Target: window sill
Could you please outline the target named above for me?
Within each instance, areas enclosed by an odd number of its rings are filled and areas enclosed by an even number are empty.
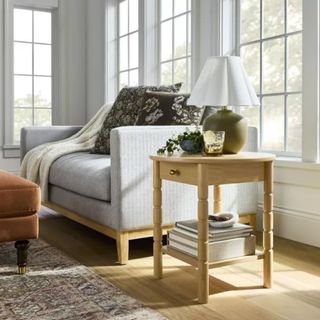
[[[304,170],[320,170],[320,163],[308,162],[303,162],[301,158],[295,157],[277,157],[275,161],[275,167],[278,168],[288,168]]]
[[[20,158],[20,146],[18,145],[5,145],[2,147],[3,153],[3,157],[6,158]]]
[[[20,150],[20,145],[5,145],[1,148],[4,150]]]

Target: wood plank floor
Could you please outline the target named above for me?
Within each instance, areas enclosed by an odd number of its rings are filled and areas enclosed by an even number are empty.
[[[199,305],[196,300],[197,290],[196,271],[185,263],[168,256],[164,256],[164,278],[160,280],[153,280],[152,245],[152,239],[130,241],[130,261],[126,266],[116,265],[116,246],[115,241],[96,232],[45,209],[41,211],[40,232],[41,238],[63,251],[83,264],[92,268],[104,278],[110,281],[130,295],[142,301],[148,306],[157,310],[170,319],[222,319],[279,320],[283,319],[294,320],[320,320],[320,249],[279,238],[275,238],[275,247],[274,286],[271,290],[262,288],[262,262],[258,261],[210,270],[210,297],[208,305]],[[258,234],[258,243],[261,243],[261,235]]]

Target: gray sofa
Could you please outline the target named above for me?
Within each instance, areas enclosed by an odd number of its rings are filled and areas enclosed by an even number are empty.
[[[128,260],[129,240],[152,236],[152,162],[149,158],[149,154],[154,154],[159,147],[163,145],[168,138],[184,130],[185,126],[138,126],[134,127],[121,127],[111,130],[111,155],[102,155],[83,152],[73,153],[62,157],[55,161],[50,169],[49,182],[49,200],[44,205],[74,220],[117,240],[118,258],[120,263],[125,264]],[[175,221],[196,218],[197,212],[196,189],[192,186],[182,185],[164,181],[163,186],[163,215],[164,233]],[[224,210],[235,210],[240,213],[251,213],[257,211],[257,184],[240,184],[238,185],[227,185],[222,187],[222,202]],[[76,126],[55,126],[51,127],[33,127],[23,128],[21,132],[21,157],[37,145],[66,138],[77,132],[82,127]],[[257,151],[257,132],[255,128],[249,128],[248,141],[245,150],[250,151]],[[210,192],[212,201],[213,192]]]

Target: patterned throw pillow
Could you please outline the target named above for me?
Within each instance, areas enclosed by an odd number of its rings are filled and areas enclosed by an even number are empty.
[[[118,95],[111,109],[104,122],[96,140],[92,153],[106,154],[110,154],[110,134],[111,130],[117,127],[134,125],[136,123],[140,110],[142,109],[144,98],[146,91],[176,92],[180,90],[182,83],[178,83],[170,86],[149,86],[127,87],[123,88]]]
[[[144,105],[139,115],[136,125],[198,125],[201,117],[202,109],[195,106],[191,106],[187,105],[187,101],[190,95],[184,94],[161,93],[153,92],[146,92],[144,101]]]

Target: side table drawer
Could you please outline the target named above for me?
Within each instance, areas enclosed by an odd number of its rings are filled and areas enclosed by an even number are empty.
[[[184,183],[193,185],[197,185],[197,165],[195,164],[187,164],[168,162],[160,162],[160,178],[166,180],[167,180]]]

